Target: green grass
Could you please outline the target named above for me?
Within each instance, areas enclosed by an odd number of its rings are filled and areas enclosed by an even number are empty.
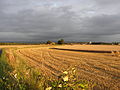
[[[27,88],[28,87],[29,87],[26,82],[25,82],[23,77],[22,76],[20,72],[18,72],[14,73],[15,69],[10,65],[9,64],[7,61],[6,54],[4,50],[2,50],[2,53],[0,57],[0,90],[26,90]]]
[[[0,90],[5,90],[9,89],[12,90],[10,89],[14,88],[14,86],[13,82],[16,82],[14,78],[13,77],[12,78],[10,74],[13,70],[13,69],[8,63],[6,60],[6,58],[4,50],[2,50],[2,52],[0,56]]]

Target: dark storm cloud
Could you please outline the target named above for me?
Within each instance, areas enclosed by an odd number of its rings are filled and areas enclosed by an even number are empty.
[[[0,23],[5,25],[1,26],[2,30],[1,28],[1,32],[9,32],[9,31],[13,32],[28,33],[32,33],[30,32],[35,33],[52,32],[56,31],[57,32],[63,32],[64,34],[64,30],[69,31],[67,30],[71,31],[74,28],[75,24],[74,25],[74,20],[71,19],[74,17],[74,12],[70,11],[70,7],[67,6],[63,7],[56,8],[53,10],[45,9],[45,11],[39,9],[40,13],[39,13],[35,11],[30,9],[31,10],[27,9],[29,10],[20,11],[19,13],[6,17],[2,20],[2,17]],[[8,26],[5,28],[3,27]]]
[[[68,0],[39,0],[35,1],[31,0],[1,0],[0,3],[0,40],[51,40],[56,40],[62,38],[66,39],[67,40],[85,40],[89,41],[89,40],[93,41],[104,40],[113,41],[110,39],[115,38],[112,40],[118,40],[118,38],[117,38],[120,34],[120,29],[119,31],[120,25],[120,13],[118,9],[120,5],[120,1],[116,0],[115,1],[109,0]]]
[[[44,34],[40,34],[30,35],[30,38],[31,36],[33,40],[54,40],[63,38],[67,38],[68,36],[68,38],[72,36],[73,34],[68,33],[70,34],[66,33],[54,32],[48,32]]]
[[[94,17],[88,18],[87,17],[85,21],[84,19],[84,24],[83,25],[84,29],[87,33],[85,34],[90,35],[101,35],[99,36],[106,35],[113,35],[120,34],[120,20],[119,22],[120,17],[119,14],[117,15],[102,15]],[[89,32],[88,30],[89,28]]]

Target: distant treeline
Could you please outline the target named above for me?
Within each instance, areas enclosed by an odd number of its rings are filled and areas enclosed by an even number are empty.
[[[67,44],[72,44],[70,45],[75,44],[88,45],[120,45],[120,43],[118,42],[106,43],[108,42],[70,42],[72,43],[68,42],[70,43],[64,43]]]
[[[47,42],[34,42],[36,43],[32,42],[23,42],[25,43],[21,42],[0,42],[0,45],[34,45],[47,44],[55,45],[56,44],[69,44],[67,45],[71,44],[69,45],[78,44],[85,45],[83,44],[88,45],[120,45],[120,42],[114,42],[110,43],[104,42],[67,42],[66,40],[66,43],[63,39],[59,39],[61,40],[58,40],[58,42],[53,42],[48,40]]]
[[[104,42],[91,42],[91,44],[96,45],[119,45],[119,43],[117,42],[108,43]]]

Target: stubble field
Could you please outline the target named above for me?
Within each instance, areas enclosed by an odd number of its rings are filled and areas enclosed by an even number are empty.
[[[77,74],[81,80],[86,80],[97,84],[97,88],[101,90],[119,90],[120,88],[120,56],[115,56],[110,53],[112,51],[120,51],[120,46],[110,45],[74,45],[52,46],[47,45],[41,46],[43,45],[31,46],[24,46],[20,45],[22,46],[13,46],[10,48],[9,46],[5,46],[7,47],[7,56],[11,65],[13,65],[17,63],[15,54],[19,57],[23,59],[29,66],[39,69],[40,71],[41,72],[48,77],[53,78],[55,78],[62,73],[62,71],[66,70],[71,67],[75,67],[77,71]]]

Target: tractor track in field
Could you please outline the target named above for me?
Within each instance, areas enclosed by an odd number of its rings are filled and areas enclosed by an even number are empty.
[[[50,65],[48,65],[45,61],[44,63],[45,59],[42,51],[42,57],[41,61],[36,60],[36,58],[30,56],[23,53],[24,52],[19,51],[20,53],[26,57],[31,59],[33,61],[31,62],[36,62],[37,66],[40,66],[38,67],[42,68],[46,70],[47,67],[48,73],[52,72],[50,73],[54,76],[58,76],[58,74],[56,74],[61,72],[57,70]],[[49,63],[51,62],[46,61]],[[36,54],[36,56],[37,56],[37,55]]]

